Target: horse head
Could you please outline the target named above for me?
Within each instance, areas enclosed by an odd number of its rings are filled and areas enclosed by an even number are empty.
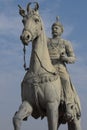
[[[39,4],[37,2],[33,2],[35,3],[35,7],[33,8],[34,9],[30,8],[31,3],[28,3],[27,7],[26,11],[27,9],[27,14],[25,10],[23,10],[19,5],[19,14],[23,17],[22,22],[24,26],[22,33],[20,37],[20,38],[24,45],[28,45],[29,42],[34,40],[35,39],[41,34],[42,28],[42,24],[41,19],[39,15],[38,8],[39,10]]]

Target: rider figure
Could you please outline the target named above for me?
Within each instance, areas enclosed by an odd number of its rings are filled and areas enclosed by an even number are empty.
[[[75,101],[76,100],[76,102],[79,102],[79,103],[77,103],[78,105],[80,107],[80,103],[79,100],[78,98],[76,99],[75,98],[79,96],[77,94],[74,87],[71,82],[69,74],[66,67],[66,64],[70,63],[71,64],[75,62],[76,60],[76,59],[72,46],[70,42],[61,38],[61,34],[63,33],[64,29],[62,25],[59,21],[57,17],[56,19],[56,21],[57,22],[53,23],[52,28],[52,38],[49,38],[47,39],[48,43],[48,48],[52,64],[54,65],[58,72],[60,76],[62,87],[62,94],[61,99],[66,105],[66,117],[71,119],[74,116],[71,110],[75,105]],[[79,108],[77,108],[79,109],[81,109]]]

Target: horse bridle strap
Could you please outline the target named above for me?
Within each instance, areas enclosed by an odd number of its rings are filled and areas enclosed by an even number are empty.
[[[24,57],[24,64],[23,66],[26,72],[27,71],[30,69],[26,67],[26,49],[25,44],[23,48],[24,55],[23,59]]]
[[[23,66],[26,72],[27,71],[30,69],[26,66],[26,49],[25,44],[23,49],[24,55],[24,64]],[[56,75],[56,73],[54,72],[52,72],[46,69],[42,64],[40,60],[40,59],[35,51],[34,52],[35,54],[38,59],[39,62],[41,66],[45,71],[54,75]]]
[[[32,38],[31,40],[33,40],[34,36],[32,32],[30,31],[32,30],[26,29],[23,30],[29,32]]]
[[[43,65],[37,53],[34,51],[35,54],[38,59],[39,62],[42,68],[47,72],[51,74],[56,75],[57,73],[56,72],[52,72],[46,69]]]

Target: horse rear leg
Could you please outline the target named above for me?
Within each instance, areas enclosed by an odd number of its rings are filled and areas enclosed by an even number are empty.
[[[55,102],[51,102],[47,104],[47,112],[48,126],[49,130],[57,130],[58,122],[58,102],[56,100]]]
[[[78,120],[79,119],[74,119],[74,120],[68,123],[68,130],[81,130],[81,126],[80,119]]]
[[[21,125],[21,121],[27,117],[30,116],[33,110],[30,104],[26,101],[25,101],[20,105],[19,109],[15,114],[13,118],[13,122],[14,130],[20,130]]]

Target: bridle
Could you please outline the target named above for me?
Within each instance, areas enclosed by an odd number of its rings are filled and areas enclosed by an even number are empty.
[[[56,72],[52,72],[46,69],[43,65],[37,53],[34,51],[35,54],[42,68],[47,72],[51,74],[56,75]],[[23,66],[26,72],[27,71],[30,69],[26,66],[26,48],[24,44],[23,50],[24,56],[23,55],[24,61],[24,65]],[[34,39],[34,36],[31,30],[30,29],[26,29],[25,27],[24,31],[28,31],[31,35],[32,38],[31,41]],[[41,29],[42,31],[42,26]]]
[[[29,32],[32,38],[31,41],[34,39],[34,36],[31,30],[29,29],[24,28],[23,31],[25,31]]]
[[[56,72],[52,72],[46,69],[43,65],[37,53],[34,51],[35,54],[42,68],[47,72],[53,75],[54,75],[58,74]],[[23,55],[24,61],[24,65],[23,66],[25,70],[26,71],[30,70],[29,69],[26,64],[26,48],[24,44],[23,50],[24,56]]]
[[[26,48],[24,44],[23,49],[23,55],[24,65],[23,66],[25,71],[28,71],[29,69],[26,65]]]

